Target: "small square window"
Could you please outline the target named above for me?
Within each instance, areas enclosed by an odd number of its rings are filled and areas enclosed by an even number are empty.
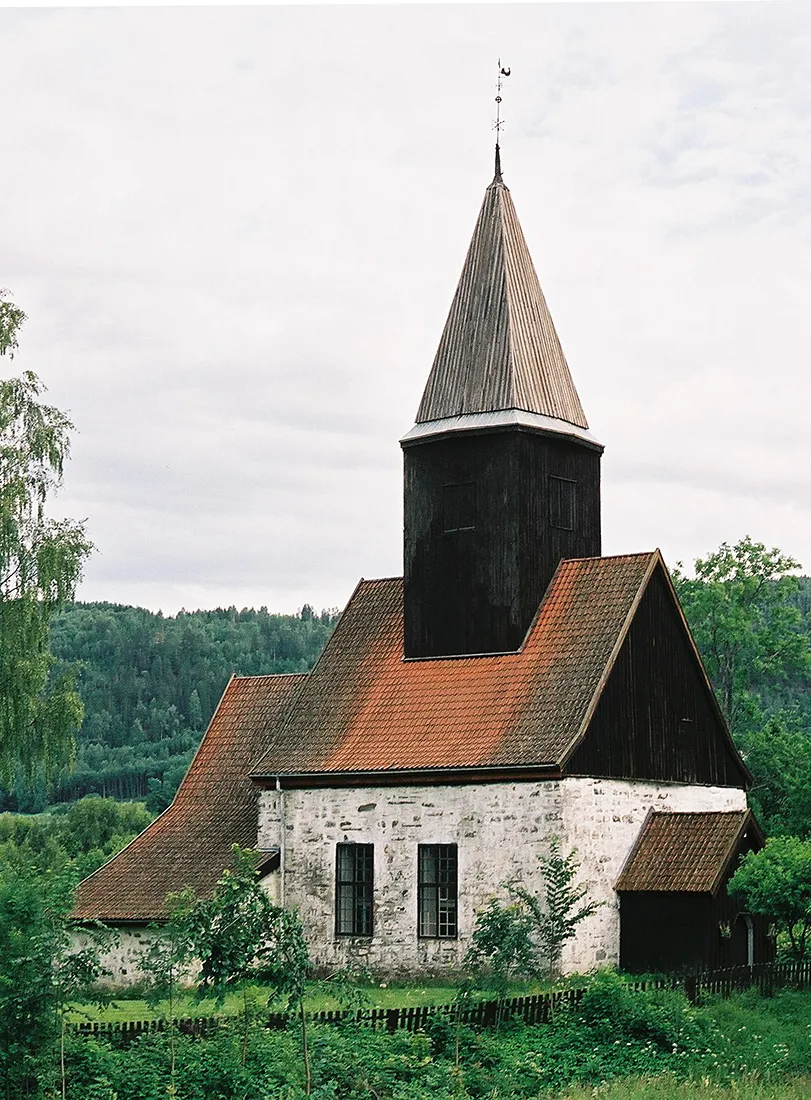
[[[474,482],[445,485],[443,489],[443,531],[450,532],[474,529],[476,525],[476,491]]]
[[[565,530],[575,530],[576,481],[558,477],[550,476],[548,480],[549,489],[550,523],[552,527]]]
[[[336,935],[372,936],[373,928],[373,844],[337,844],[336,873]]]
[[[457,902],[457,845],[418,845],[418,934],[420,938],[435,938],[452,939],[458,936]]]

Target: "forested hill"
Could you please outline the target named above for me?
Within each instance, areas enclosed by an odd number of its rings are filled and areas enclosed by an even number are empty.
[[[75,768],[65,773],[47,795],[44,789],[0,795],[0,809],[40,809],[46,801],[69,801],[93,792],[128,799],[145,799],[155,812],[169,803],[232,673],[247,675],[306,671],[313,666],[337,620],[337,611],[315,612],[306,604],[298,615],[271,614],[266,609],[181,612],[172,618],[140,608],[106,603],[77,603],[62,611],[52,622],[51,643],[56,658],[75,667],[86,714],[79,736]]]

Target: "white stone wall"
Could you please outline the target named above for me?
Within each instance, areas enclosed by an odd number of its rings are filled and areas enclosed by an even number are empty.
[[[114,941],[99,957],[107,973],[100,979],[101,983],[116,986],[128,986],[142,981],[145,976],[140,968],[140,957],[149,946],[155,933],[147,926],[130,926],[121,925],[113,927]],[[281,877],[277,871],[263,877],[261,884],[275,904],[280,904],[280,894]],[[181,984],[193,985],[198,976],[200,962],[192,961],[181,979]],[[86,933],[77,932],[72,935],[72,947],[78,950],[87,946],[91,941]]]
[[[114,929],[115,940],[101,956],[101,961],[107,973],[101,979],[101,983],[118,986],[126,986],[142,980],[143,976],[139,968],[139,959],[144,950],[148,948],[153,933],[146,927],[135,927],[119,926]],[[82,949],[91,942],[89,937],[80,931],[72,936],[72,946],[76,949]]]
[[[565,973],[585,972],[600,966],[619,965],[619,899],[613,887],[649,810],[684,812],[739,810],[747,808],[745,791],[738,789],[672,783],[660,784],[611,779],[570,778],[563,780],[563,829],[561,836],[563,854],[576,847],[580,866],[578,880],[588,885],[588,900],[604,901],[604,905],[580,925],[578,936],[563,947],[562,966]]]
[[[744,791],[726,788],[571,778],[561,781],[420,787],[265,791],[260,794],[258,848],[280,847],[281,859],[276,898],[283,904],[298,907],[316,964],[327,966],[359,965],[391,973],[458,967],[467,946],[477,912],[506,880],[520,879],[532,892],[540,891],[538,855],[546,855],[551,837],[558,836],[564,855],[576,846],[581,867],[579,879],[589,885],[589,898],[607,903],[582,924],[577,939],[565,947],[562,962],[567,973],[618,963],[619,941],[618,899],[612,888],[650,807],[673,810],[732,810],[746,807]],[[459,855],[459,940],[418,940],[417,935],[417,844],[457,843]],[[335,847],[340,842],[374,843],[374,936],[353,938],[335,936]]]
[[[316,964],[327,966],[359,965],[394,973],[457,966],[465,951],[476,913],[504,880],[522,876],[530,879],[552,836],[561,833],[561,786],[558,782],[421,787],[267,791],[260,796],[259,847],[280,846],[283,904],[298,907]],[[417,844],[458,843],[459,915],[459,940],[418,940],[416,933],[417,907]],[[336,845],[341,842],[374,843],[374,936],[353,938],[335,936],[335,875]]]
[[[677,811],[736,810],[746,808],[745,792],[738,789],[568,777],[561,781],[418,787],[266,791],[259,793],[259,849],[281,848],[281,869],[266,876],[262,884],[276,903],[298,907],[316,964],[325,967],[354,965],[394,974],[458,967],[467,948],[477,912],[493,894],[503,894],[501,883],[517,879],[535,893],[541,890],[538,856],[547,854],[552,836],[558,837],[564,854],[576,847],[580,866],[579,880],[588,886],[588,898],[605,904],[581,924],[577,937],[564,947],[562,962],[565,973],[582,972],[619,962],[619,904],[613,886],[650,808]],[[434,843],[459,845],[459,938],[455,940],[419,940],[417,936],[417,845]],[[335,936],[335,846],[343,841],[374,844],[374,936],[356,938]],[[112,983],[126,985],[141,979],[138,957],[150,940],[148,928],[119,927],[117,943],[104,956]]]

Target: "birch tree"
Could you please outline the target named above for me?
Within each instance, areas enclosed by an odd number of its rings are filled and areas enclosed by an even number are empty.
[[[7,784],[19,767],[29,779],[42,765],[48,777],[70,758],[83,711],[70,674],[52,675],[53,658],[49,649],[49,620],[56,609],[73,598],[83,565],[91,549],[83,523],[67,519],[51,519],[46,513],[46,504],[61,485],[64,464],[68,456],[73,425],[63,412],[40,401],[45,388],[33,372],[24,372],[20,377],[0,380],[0,781]],[[0,295],[0,354],[12,356],[17,346],[17,332],[26,315],[6,300],[3,291]]]

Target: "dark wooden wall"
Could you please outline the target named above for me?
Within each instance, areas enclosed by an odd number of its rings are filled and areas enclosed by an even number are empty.
[[[685,782],[727,786],[745,786],[748,782],[742,764],[726,736],[663,572],[658,568],[644,594],[585,737],[564,768],[567,774]]]
[[[405,527],[405,656],[432,656],[515,651],[520,645],[560,559],[600,554],[600,452],[566,439],[513,429],[408,445],[404,450]],[[444,531],[443,504],[444,486],[475,482],[476,520],[473,530]],[[550,521],[549,476],[576,482],[574,530],[553,528]]]
[[[639,892],[621,894],[620,899],[620,968],[632,973],[655,972],[673,972],[707,966],[708,951],[713,912],[712,897],[708,894]]]
[[[630,892],[620,894],[620,968],[634,973],[722,968],[748,964],[748,937],[740,902],[727,893],[727,884],[744,853],[755,846],[749,838],[742,840],[726,871],[715,895],[703,893]],[[768,937],[768,920],[756,915],[751,917],[754,927],[754,964],[768,962],[774,958],[774,940]],[[721,925],[728,925],[731,934],[728,938],[721,933]]]

